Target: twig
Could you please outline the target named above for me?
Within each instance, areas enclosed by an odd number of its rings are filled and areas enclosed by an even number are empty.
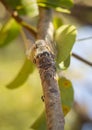
[[[74,53],[72,53],[72,56],[76,58],[81,61],[90,66],[92,66],[92,62],[90,62],[85,59]]]
[[[4,6],[9,13],[19,24],[30,32],[33,37],[36,37],[37,32],[35,31],[37,30],[35,30],[31,27],[32,26],[23,21],[21,17],[19,17],[18,12],[15,10],[13,10],[9,8],[4,0],[0,0],[0,1]]]
[[[82,42],[80,41],[91,40],[92,38],[92,36],[88,36],[90,37],[81,38],[76,40],[76,42]]]
[[[33,37],[36,37],[37,32],[35,31],[37,30],[35,30],[31,27],[32,26],[23,21],[21,17],[19,17],[17,11],[16,10],[11,12],[11,16],[23,27],[30,32]]]
[[[48,8],[45,8],[39,7],[39,17],[40,17],[38,25],[38,32],[37,37],[38,39],[36,43],[36,49],[34,46],[35,54],[35,62],[39,70],[40,75],[43,89],[45,105],[46,110],[46,114],[47,124],[48,130],[64,130],[64,119],[61,104],[60,92],[59,91],[58,82],[56,76],[56,70],[54,58],[54,55],[49,44],[52,40],[53,38],[53,28],[51,20],[52,20],[52,10]],[[51,28],[51,32],[50,30]],[[49,43],[48,42],[49,40]]]

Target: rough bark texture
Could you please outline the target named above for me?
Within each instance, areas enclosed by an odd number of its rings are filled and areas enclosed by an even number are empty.
[[[47,8],[45,8],[39,7],[39,19],[38,26],[37,31],[38,29],[37,38],[37,39],[41,39],[47,41],[47,43],[48,43],[50,48],[54,53],[55,56],[56,51],[54,39],[53,37],[54,29],[52,22],[52,18],[53,12],[51,9]]]
[[[37,40],[37,41],[33,47],[31,52],[32,54],[32,51],[36,53],[35,54],[33,60],[39,70],[40,75],[43,89],[44,99],[45,103],[46,113],[47,124],[48,130],[64,130],[64,120],[61,104],[60,94],[57,80],[56,70],[54,56],[46,42],[43,40]]]
[[[52,50],[53,46],[53,32],[54,32],[51,20],[52,20],[52,10],[48,8],[44,8],[40,7],[39,12],[40,13],[39,15],[40,17],[38,25],[38,33],[37,38],[42,40],[38,40],[36,43],[38,46],[39,47],[35,49],[35,62],[39,70],[40,75],[43,89],[45,105],[46,110],[46,114],[47,124],[48,130],[64,130],[64,119],[62,109],[60,95],[58,84],[56,73],[55,61],[55,57]],[[37,54],[38,52],[39,54],[39,55]],[[49,44],[48,42],[49,40]]]

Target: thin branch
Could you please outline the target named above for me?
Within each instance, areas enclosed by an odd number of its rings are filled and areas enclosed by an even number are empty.
[[[76,58],[81,61],[90,66],[92,66],[92,62],[90,62],[85,59],[74,53],[72,53],[72,56]]]
[[[91,40],[92,38],[92,36],[88,36],[90,37],[81,38],[76,40],[76,42],[84,41],[87,40]]]
[[[4,6],[9,13],[19,24],[30,32],[33,37],[36,37],[37,32],[36,31],[33,27],[30,27],[32,26],[23,21],[24,20],[20,17],[19,16],[17,11],[15,10],[13,10],[9,8],[4,0],[0,0],[0,1]]]
[[[38,32],[37,37],[38,39],[36,43],[36,47],[39,47],[36,50],[35,54],[36,56],[35,61],[37,66],[39,70],[40,75],[43,89],[44,97],[46,111],[46,115],[47,123],[48,130],[64,130],[64,118],[62,109],[61,104],[61,100],[59,88],[58,83],[56,76],[56,69],[54,55],[49,44],[53,40],[53,34],[54,32],[51,20],[52,20],[52,10],[48,8],[45,8],[39,7],[39,16],[40,18],[38,24]],[[37,53],[40,52],[39,54]],[[49,43],[48,42],[49,40]],[[52,43],[51,44],[52,46]]]
[[[12,13],[11,11],[11,16],[23,27],[30,32],[33,37],[36,37],[37,32],[36,31],[33,27],[30,27],[32,26],[22,20],[21,16],[20,18],[19,16],[17,12],[18,11],[13,11]]]

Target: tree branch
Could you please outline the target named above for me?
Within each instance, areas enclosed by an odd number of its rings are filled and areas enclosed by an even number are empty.
[[[17,12],[18,11],[12,11],[11,14],[12,17],[23,27],[30,32],[33,37],[35,38],[37,33],[36,30],[35,30],[31,27],[32,26],[23,21],[21,17],[20,18]]]
[[[39,7],[39,17],[38,28],[38,32],[37,37],[38,39],[36,43],[35,47],[33,47],[33,51],[35,51],[35,62],[39,70],[40,75],[43,89],[45,105],[46,110],[46,114],[47,124],[48,130],[64,130],[64,118],[62,109],[61,104],[61,100],[59,88],[56,74],[55,57],[51,48],[53,37],[53,32],[54,32],[51,20],[52,20],[52,10],[48,8],[45,8]],[[50,43],[51,43],[51,45],[49,44]],[[47,42],[49,41],[49,43]]]
[[[92,62],[90,62],[85,59],[74,53],[72,53],[72,56],[81,61],[90,66],[92,66]]]
[[[19,24],[30,32],[33,37],[36,37],[37,31],[36,33],[36,29],[35,31],[31,26],[32,25],[30,25],[25,22],[24,21],[18,14],[19,13],[15,10],[13,10],[9,8],[4,0],[0,0],[0,1],[4,6],[9,13]]]
[[[53,39],[53,35],[54,29],[52,23],[52,10],[51,10],[47,8],[43,9],[44,8],[39,7],[39,12],[40,18],[39,16],[38,30],[37,38],[40,39],[46,40],[47,37],[51,42]]]
[[[90,37],[81,38],[76,40],[78,42],[84,41],[87,40],[92,40],[92,36],[88,36]]]

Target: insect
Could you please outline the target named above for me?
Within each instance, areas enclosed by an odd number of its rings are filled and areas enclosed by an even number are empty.
[[[34,44],[33,45],[30,49],[28,49],[26,54],[27,54],[28,59],[30,59],[35,63],[36,63],[36,59],[37,59],[43,56],[47,57],[52,56],[53,51],[52,53],[52,51],[48,44],[43,40],[36,40],[38,41]],[[53,54],[53,55],[54,55],[55,54]]]

